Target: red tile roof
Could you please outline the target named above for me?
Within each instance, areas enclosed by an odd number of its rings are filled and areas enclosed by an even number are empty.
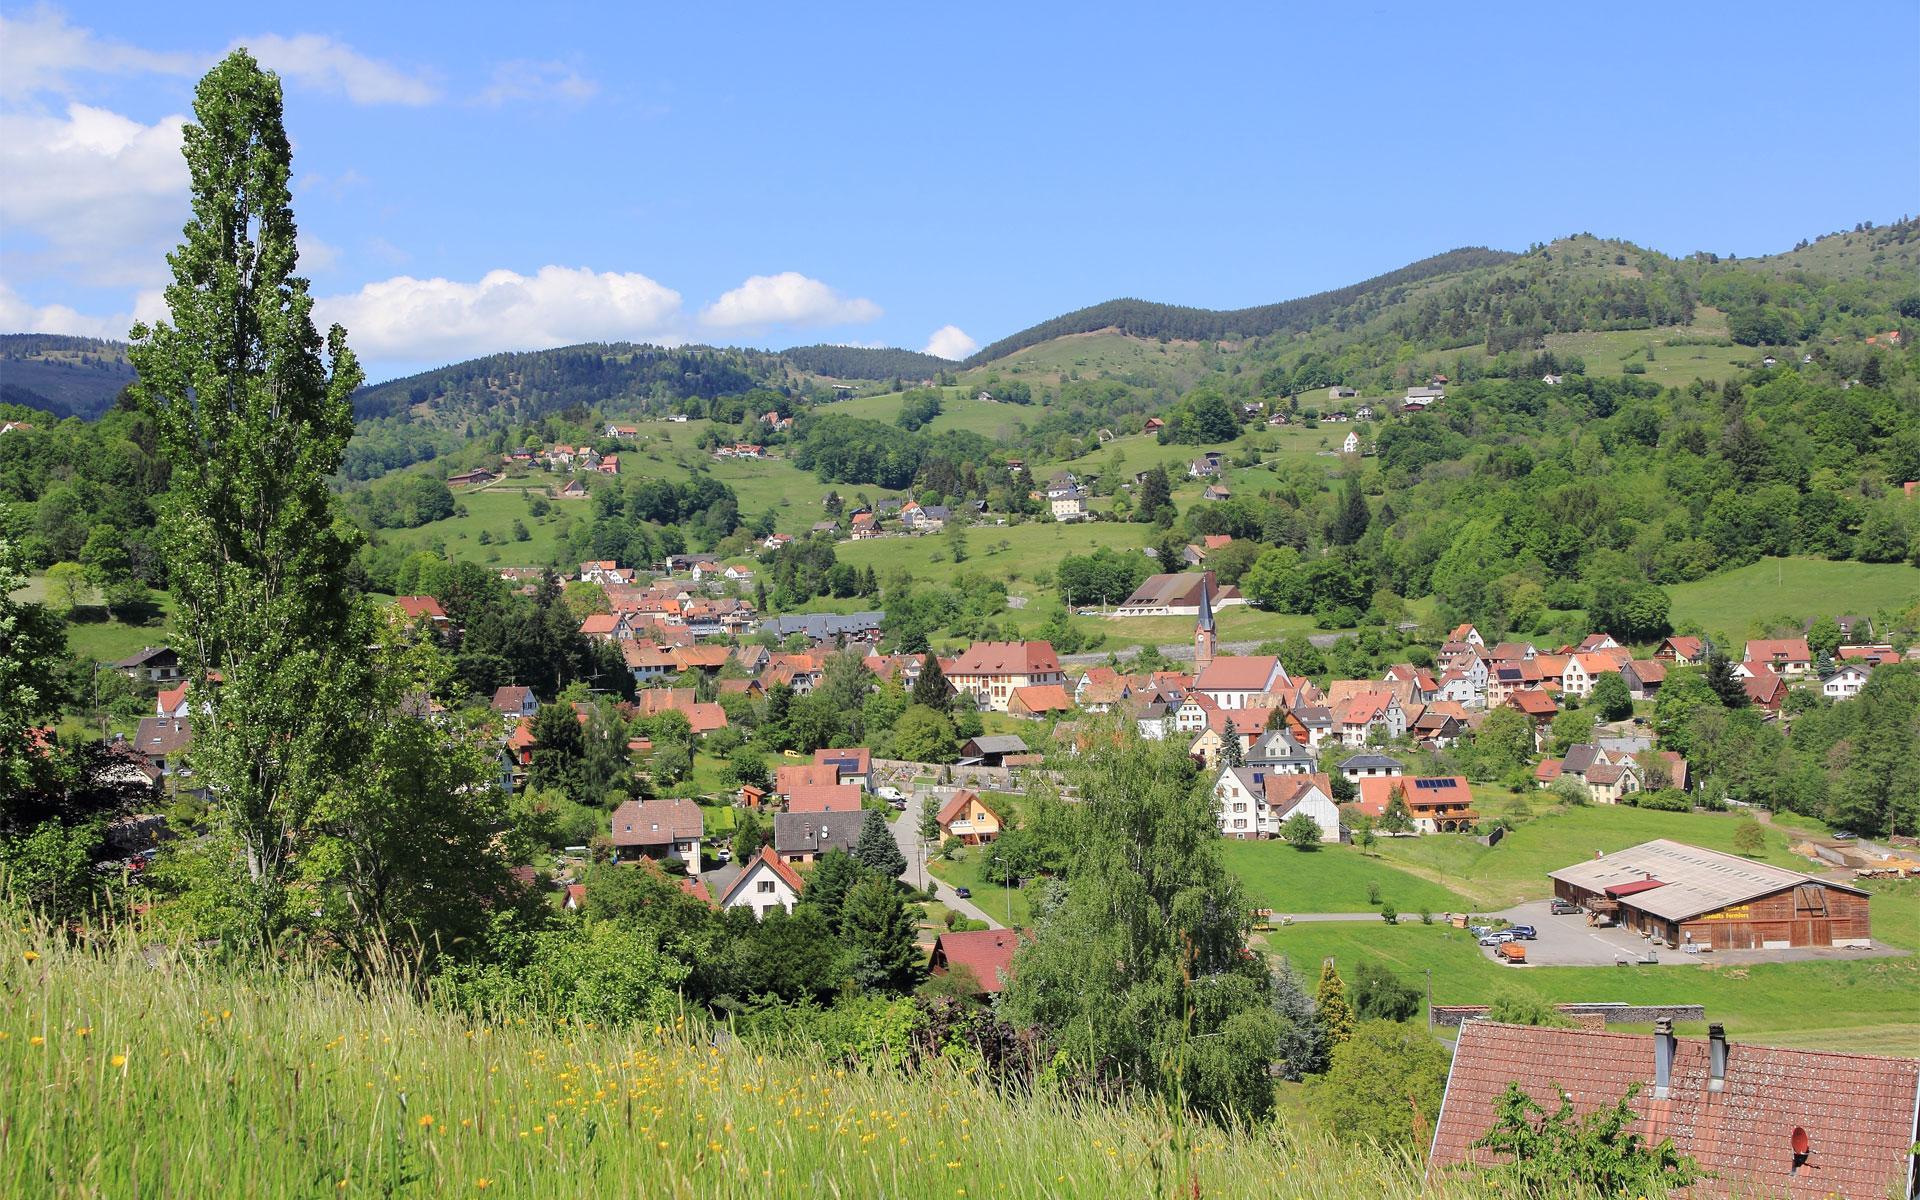
[[[1013,958],[1021,940],[1017,931],[1005,929],[946,932],[936,939],[930,963],[932,974],[944,974],[950,966],[967,966],[985,993],[999,993],[1003,987],[1003,976],[1011,977]]]
[[[1784,639],[1754,639],[1746,643],[1744,660],[1749,663],[1758,662],[1808,662],[1812,658],[1805,638],[1788,638]]]
[[[1275,677],[1278,660],[1273,656],[1222,656],[1214,659],[1197,676],[1193,686],[1198,690],[1263,691]]]
[[[445,618],[446,612],[434,597],[422,595],[396,597],[394,602],[407,617],[416,619],[423,618]]]
[[[1643,1035],[1470,1022],[1462,1027],[1432,1146],[1429,1175],[1437,1180],[1457,1163],[1491,1161],[1489,1153],[1469,1148],[1494,1125],[1494,1104],[1511,1081],[1550,1111],[1558,1107],[1557,1089],[1568,1096],[1581,1115],[1621,1100],[1632,1083],[1644,1085],[1628,1105],[1640,1118],[1627,1131],[1653,1141],[1669,1138],[1709,1175],[1689,1191],[1691,1196],[1764,1195],[1806,1200],[1831,1196],[1872,1197],[1906,1193],[1917,1098],[1920,1093],[1920,1060],[1730,1043],[1723,1090],[1709,1092],[1710,1042],[1696,1038],[1678,1039],[1668,1099],[1654,1098],[1654,1038]],[[1790,1138],[1796,1128],[1806,1132],[1810,1154],[1796,1175]]]
[[[839,786],[839,769],[829,764],[811,763],[782,766],[776,769],[774,791],[787,796],[799,789],[811,787],[828,787]]]
[[[753,873],[755,867],[764,864],[798,896],[804,891],[804,880],[792,866],[778,857],[771,846],[763,846],[723,895],[721,902],[723,906],[735,896]]]
[[[861,807],[862,790],[858,785],[801,785],[786,791],[788,812],[858,812]]]
[[[969,789],[960,789],[955,792],[941,808],[936,816],[937,823],[943,827],[953,822],[967,809],[970,804],[976,803],[998,819],[998,815],[985,800]]]
[[[583,619],[578,632],[583,635],[592,636],[610,636],[617,631],[619,624],[619,617],[615,614],[592,613]]]
[[[1061,684],[1047,684],[1043,685],[1031,685],[1014,689],[1009,700],[1018,700],[1025,711],[1037,714],[1051,712],[1065,712],[1073,710],[1073,703]]]
[[[1505,702],[1507,706],[1533,717],[1554,715],[1558,710],[1554,699],[1545,693],[1534,689],[1521,689],[1512,693]]]
[[[981,642],[971,645],[949,665],[943,664],[945,675],[1026,675],[1059,673],[1061,669],[1057,655],[1048,641],[1024,641],[1020,642]]]
[[[698,805],[690,799],[624,801],[613,813],[611,824],[611,840],[615,846],[639,846],[666,845],[673,841],[702,837],[704,828],[703,815]]]

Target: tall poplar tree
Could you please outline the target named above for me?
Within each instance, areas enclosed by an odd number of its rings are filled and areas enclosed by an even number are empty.
[[[352,431],[351,395],[364,377],[337,324],[323,342],[313,325],[307,280],[296,275],[296,230],[289,199],[290,145],[283,123],[281,82],[238,49],[201,79],[183,145],[191,176],[192,216],[170,261],[169,321],[133,328],[134,393],[157,426],[159,448],[173,469],[160,523],[196,713],[190,767],[209,795],[218,826],[233,837],[246,873],[238,882],[245,926],[270,939],[286,915],[286,880],[311,805],[351,757],[350,697],[366,690],[369,624],[345,580],[357,539],[350,525],[336,518],[328,486]]]

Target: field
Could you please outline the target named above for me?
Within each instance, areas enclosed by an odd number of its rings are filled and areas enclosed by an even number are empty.
[[[1383,858],[1365,856],[1349,845],[1324,845],[1312,851],[1299,851],[1281,841],[1233,841],[1222,842],[1227,868],[1241,880],[1251,906],[1268,908],[1277,914],[1329,912],[1366,912],[1370,906],[1368,884],[1378,884],[1383,898],[1414,919],[1422,908],[1438,913],[1468,908],[1471,902],[1438,882],[1405,872]]]
[[[1535,814],[1490,849],[1471,837],[1432,835],[1415,838],[1380,838],[1371,857],[1348,845],[1328,845],[1311,852],[1300,852],[1278,841],[1224,842],[1227,865],[1244,883],[1251,903],[1282,913],[1360,912],[1369,910],[1367,883],[1379,882],[1383,897],[1403,913],[1496,910],[1551,894],[1547,873],[1591,856],[1596,848],[1608,852],[1663,837],[1731,852],[1736,817],[1730,814],[1656,812],[1621,806],[1549,807],[1541,795],[1526,797]],[[1788,852],[1789,833],[1768,827],[1762,860],[1790,868],[1806,865]],[[1486,815],[1517,815],[1513,800],[1477,788]]]
[[[1920,570],[1901,564],[1873,564],[1804,558],[1767,559],[1701,581],[1671,586],[1671,618],[1675,625],[1696,625],[1709,633],[1740,641],[1759,634],[1774,624],[1798,626],[1808,618],[1854,614],[1874,615],[1887,610],[1904,610],[1920,602]]]
[[[1377,849],[1388,861],[1408,872],[1443,882],[1467,897],[1477,909],[1497,909],[1551,894],[1547,873],[1591,857],[1596,849],[1608,853],[1657,838],[1667,838],[1732,853],[1732,837],[1740,818],[1730,813],[1673,813],[1619,806],[1549,807],[1543,794],[1526,797],[1538,815],[1525,819],[1493,848],[1482,846],[1473,838],[1438,836],[1381,839]],[[1760,860],[1787,867],[1804,867],[1806,862],[1788,853],[1788,834],[1779,828],[1765,828],[1766,846]],[[1512,811],[1504,804],[1494,808],[1495,814]]]
[[[970,431],[994,441],[1010,441],[1024,422],[1046,411],[1038,407],[979,401],[977,387],[939,388],[943,395],[943,411],[926,429],[935,433],[956,430]],[[894,424],[901,411],[902,393],[888,392],[824,405],[813,411],[822,415],[843,415]]]
[[[538,520],[528,514],[528,502],[540,492],[531,480],[528,487],[497,485],[485,489],[457,491],[454,500],[466,513],[410,529],[384,531],[381,536],[386,542],[420,549],[441,548],[453,558],[503,566],[542,566],[552,562],[559,545],[558,533],[569,521],[591,517],[588,501],[552,501],[552,512]],[[511,527],[517,518],[530,534],[527,541],[514,541]],[[565,483],[565,476],[552,476],[555,490]],[[478,540],[483,531],[490,537],[487,545]],[[541,477],[537,485],[544,486],[547,477]]]
[[[1135,337],[1111,330],[1063,336],[1026,348],[965,373],[963,380],[975,388],[995,377],[1019,380],[1036,387],[1059,385],[1071,379],[1108,377],[1151,382],[1183,390],[1192,386],[1211,364],[1230,360],[1233,353],[1200,343]]]
[[[1417,1164],[1340,1146],[1299,1127],[1227,1132],[1174,1123],[1150,1103],[1124,1108],[1002,1093],[965,1071],[935,1063],[911,1076],[884,1066],[838,1067],[816,1046],[783,1047],[719,1038],[665,1014],[654,1027],[558,1026],[524,1018],[493,1026],[426,1007],[404,989],[377,985],[371,994],[325,977],[203,968],[154,948],[73,942],[9,921],[0,946],[0,1073],[6,1154],[0,1157],[0,1194],[20,1196],[370,1197],[480,1195],[571,1197],[608,1187],[625,1194],[728,1197],[847,1195],[1045,1197],[1187,1194],[1355,1200],[1441,1195],[1421,1188]]]
[[[146,624],[134,624],[108,619],[105,610],[95,606],[82,606],[67,626],[68,647],[71,651],[86,660],[111,663],[127,657],[146,647],[160,645],[167,642],[171,599],[165,592],[151,592],[157,614]],[[17,594],[26,600],[38,602],[45,599],[45,576],[32,576]]]
[[[1912,1055],[1920,1054],[1920,1017],[1913,1000],[1920,992],[1920,958],[1910,957],[1742,966],[1680,966],[1627,970],[1614,967],[1505,967],[1488,960],[1465,931],[1405,922],[1391,928],[1382,922],[1300,923],[1265,934],[1265,946],[1311,976],[1328,956],[1348,975],[1364,958],[1380,962],[1423,990],[1430,969],[1435,1003],[1484,1003],[1508,988],[1553,1002],[1703,1003],[1709,1021],[1724,1022],[1735,1041]],[[1920,881],[1875,885],[1873,916],[1876,938],[1910,949],[1920,948]]]

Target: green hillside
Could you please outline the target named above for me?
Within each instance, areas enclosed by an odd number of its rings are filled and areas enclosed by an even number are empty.
[[[1797,628],[1808,619],[1851,614],[1874,615],[1909,612],[1920,603],[1920,570],[1905,564],[1842,562],[1820,559],[1792,558],[1764,560],[1699,581],[1673,587],[1673,619],[1679,623],[1738,640],[1764,635],[1781,627]]]
[[[124,387],[135,378],[124,343],[100,339],[29,333],[25,334],[0,334],[0,404],[17,404],[62,415],[94,419],[111,407]]]
[[[856,1065],[828,1046],[718,1040],[669,1011],[652,1028],[478,1020],[427,1006],[394,985],[367,992],[327,975],[212,969],[153,942],[144,956],[128,941],[77,942],[10,921],[0,943],[0,985],[23,1002],[0,1016],[0,1072],[39,1099],[10,1109],[0,1191],[10,1196],[171,1194],[268,1200],[297,1197],[453,1196],[576,1197],[596,1179],[658,1195],[719,1197],[910,1196],[1103,1197],[1141,1194],[1372,1200],[1470,1194],[1422,1188],[1417,1162],[1334,1141],[1304,1126],[1224,1130],[1170,1121],[1159,1108],[1000,1091],[964,1066],[930,1062],[911,1072],[888,1066],[905,1052],[876,1029],[860,1043]]]

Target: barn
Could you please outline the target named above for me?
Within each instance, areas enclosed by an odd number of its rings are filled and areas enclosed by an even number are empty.
[[[1718,950],[1871,945],[1867,893],[1857,888],[1716,851],[1659,839],[1551,872],[1555,895],[1593,912],[1611,915],[1620,926],[1651,934],[1677,946],[1689,941]]]

